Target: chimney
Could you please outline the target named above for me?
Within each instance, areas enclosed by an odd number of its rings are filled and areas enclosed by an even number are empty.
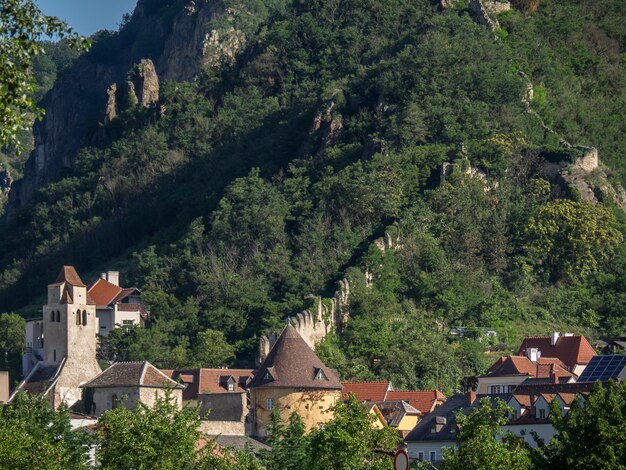
[[[472,405],[476,399],[476,393],[475,391],[471,391],[468,393],[468,397],[469,405]]]
[[[106,273],[102,273],[101,272],[100,277],[102,280],[106,280],[107,278],[107,277]]]
[[[9,371],[0,371],[0,404],[4,404],[8,403],[9,397]]]
[[[119,287],[119,271],[108,271],[106,274],[106,280],[112,284]]]
[[[552,379],[552,383],[554,384],[558,384],[559,382],[558,376],[556,372],[553,367],[553,369],[551,371]]]
[[[555,331],[551,333],[551,346],[555,346],[560,335],[560,333]]]
[[[529,359],[533,362],[537,362],[537,360],[540,356],[540,352],[538,348],[527,348],[526,350],[526,354],[528,358]]]

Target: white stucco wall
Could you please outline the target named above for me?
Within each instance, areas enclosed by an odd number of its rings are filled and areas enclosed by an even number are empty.
[[[423,452],[424,457],[423,461],[441,461],[443,457],[443,449],[454,447],[457,443],[448,441],[426,441],[422,442],[407,442],[407,452],[411,460],[417,460],[418,458],[419,452]],[[435,452],[434,459],[431,459],[431,452]]]

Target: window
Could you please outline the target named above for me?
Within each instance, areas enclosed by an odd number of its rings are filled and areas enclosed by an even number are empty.
[[[545,419],[546,415],[546,410],[544,408],[540,408],[542,409],[539,409],[539,418],[541,419]]]
[[[424,459],[424,453],[423,451],[419,451],[418,453],[417,451],[417,460],[419,461],[423,461]]]
[[[112,394],[111,398],[112,408],[113,409],[117,408],[119,404],[118,402],[118,398],[116,394]]]
[[[53,362],[56,362],[56,349],[54,349],[53,352]]]
[[[88,311],[84,310],[82,312],[82,325],[85,326],[87,325],[87,312]]]
[[[315,376],[315,380],[328,380],[327,376],[326,375],[322,369],[320,367],[317,372]]]
[[[234,391],[234,384],[232,383],[228,383],[228,391],[230,392]]]
[[[51,311],[51,314],[50,321],[53,322],[55,321],[55,312],[53,311]]]
[[[272,398],[268,398],[267,401],[267,409],[269,410],[273,410],[274,408],[274,400]]]
[[[268,372],[266,372],[263,379],[265,380],[263,381],[268,381],[272,380],[272,377],[270,373]]]
[[[60,311],[57,311],[56,314],[56,321],[58,322],[62,321],[60,319]]]
[[[493,385],[495,386],[491,386],[491,394],[497,394],[501,393],[500,390],[501,390],[501,386],[499,385]]]
[[[430,459],[431,463],[432,461],[436,461],[436,451],[430,451]]]
[[[81,323],[81,315],[80,310],[77,310],[76,315],[76,325],[80,325]]]

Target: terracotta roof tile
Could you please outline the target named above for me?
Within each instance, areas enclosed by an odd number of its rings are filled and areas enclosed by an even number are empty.
[[[342,386],[336,371],[324,365],[290,323],[285,328],[247,387],[252,388],[266,387],[279,388],[330,389],[342,390]],[[320,379],[316,377],[321,370],[325,378]]]
[[[436,406],[438,401],[445,401],[445,396],[436,390],[419,390],[415,391],[388,391],[386,401],[404,401],[408,403],[413,407],[419,410],[422,414],[426,414],[432,411]]]
[[[354,394],[359,401],[380,402],[385,401],[388,391],[393,389],[390,381],[386,381],[384,382],[342,382],[343,388],[343,394],[345,398],[350,394]]]
[[[125,298],[139,290],[135,287],[123,288],[111,283],[105,279],[99,278],[88,286],[88,292],[92,297],[97,305],[103,307],[120,302]]]
[[[529,337],[525,338],[519,350],[518,355],[525,355],[527,349],[532,348],[536,348],[540,350],[542,358],[559,358],[568,368],[573,369],[578,364],[588,364],[591,359],[596,353],[592,346],[584,336],[560,336],[553,347],[549,336],[547,337]]]

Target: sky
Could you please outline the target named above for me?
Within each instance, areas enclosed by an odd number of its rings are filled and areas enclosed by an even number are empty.
[[[117,30],[123,14],[127,12],[132,12],[136,4],[137,0],[34,0],[38,6],[45,14],[56,16],[64,21],[81,35],[88,36],[99,30],[104,29]]]

